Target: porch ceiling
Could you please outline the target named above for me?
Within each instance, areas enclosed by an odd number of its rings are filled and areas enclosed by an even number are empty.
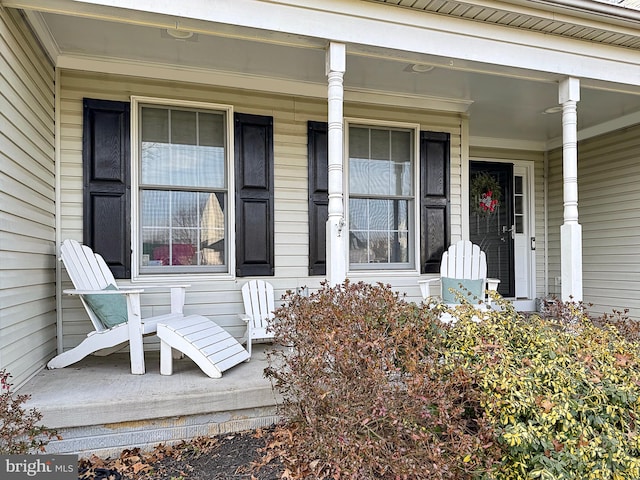
[[[302,92],[319,96],[326,95],[325,54],[326,40],[270,31],[190,20],[189,27],[195,33],[190,38],[178,40],[167,34],[166,24],[180,28],[180,20],[158,16],[155,21],[141,21],[134,17],[118,19],[104,15],[77,15],[29,10],[27,17],[57,64],[72,68],[86,60],[114,62],[125,66],[132,63],[182,71],[185,81],[196,81],[193,72],[255,80],[255,88],[269,89],[274,82],[294,82],[303,86]],[[348,48],[347,69],[344,80],[348,98],[373,98],[382,93],[392,105],[395,98],[404,104],[469,112],[472,142],[481,145],[504,145],[517,148],[544,148],[557,145],[562,131],[560,114],[544,114],[545,108],[557,105],[559,74],[504,67],[477,62],[350,44]],[[584,80],[578,110],[578,128],[588,133],[640,121],[640,87]],[[475,10],[459,2],[437,1],[374,0],[374,3],[410,4],[415,8],[466,17],[559,34],[550,21],[533,21],[529,19]],[[626,46],[631,50],[640,47],[640,39],[621,34],[602,36],[595,29],[565,30],[578,38]],[[415,64],[434,66],[430,71],[416,72],[410,68]]]

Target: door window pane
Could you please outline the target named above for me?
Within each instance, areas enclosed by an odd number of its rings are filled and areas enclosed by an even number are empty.
[[[520,234],[524,233],[524,199],[525,201],[524,190],[523,177],[517,174],[514,178],[514,207],[515,229],[515,233]]]
[[[514,179],[514,190],[515,194],[519,194],[521,195],[524,193],[523,188],[523,177],[521,176],[515,176]]]

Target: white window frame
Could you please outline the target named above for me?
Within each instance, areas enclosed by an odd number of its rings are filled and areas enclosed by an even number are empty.
[[[151,278],[182,279],[192,277],[204,280],[209,277],[217,279],[234,277],[236,259],[235,254],[235,228],[233,228],[235,216],[234,151],[233,119],[235,114],[231,105],[163,98],[139,96],[131,96],[131,173],[131,260],[132,281]],[[140,274],[140,199],[140,108],[144,105],[154,105],[170,108],[186,108],[224,112],[226,120],[225,125],[225,139],[227,147],[225,153],[227,192],[226,216],[227,264],[224,272],[192,272],[182,273],[162,271]]]
[[[412,174],[413,202],[412,215],[409,219],[409,233],[408,237],[412,243],[409,247],[409,253],[410,257],[406,267],[400,268],[395,264],[383,264],[379,263],[352,265],[350,261],[350,245],[346,240],[346,256],[347,274],[353,276],[361,276],[376,271],[387,274],[412,275],[419,273],[420,251],[420,204],[419,200],[420,146],[420,124],[404,122],[399,122],[345,117],[344,124],[343,184],[344,200],[344,214],[348,233],[350,232],[349,219],[349,203],[350,198],[349,183],[349,141],[350,127],[369,127],[389,129],[411,130],[413,134],[413,169]]]

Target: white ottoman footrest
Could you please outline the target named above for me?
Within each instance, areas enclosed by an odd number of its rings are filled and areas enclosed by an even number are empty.
[[[165,375],[172,375],[173,366],[172,349],[178,350],[191,358],[210,378],[220,378],[224,371],[250,358],[250,354],[236,339],[220,326],[208,318],[198,315],[192,315],[179,319],[171,320],[157,324],[157,334],[161,341],[160,360],[160,374]]]

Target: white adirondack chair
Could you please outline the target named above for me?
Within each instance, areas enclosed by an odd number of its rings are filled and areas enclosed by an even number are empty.
[[[491,305],[491,297],[485,294],[487,290],[496,292],[500,279],[486,278],[487,274],[486,254],[481,250],[479,246],[469,241],[461,240],[449,247],[442,257],[440,271],[440,278],[422,280],[418,282],[420,286],[422,295],[424,299],[435,296],[439,293],[442,295],[442,291],[435,291],[435,285],[439,283],[441,288],[444,279],[476,280],[483,279],[482,297],[475,300],[482,302],[487,305]],[[468,300],[473,303],[473,297]],[[467,292],[461,291],[462,295]],[[458,288],[457,285],[452,288]]]
[[[262,280],[251,280],[243,285],[242,292],[245,312],[238,315],[247,325],[247,329],[241,343],[246,342],[246,349],[251,354],[251,346],[252,342],[263,342],[272,340],[274,335],[273,332],[268,331],[269,324],[275,317],[273,313],[275,306],[273,286],[269,283]]]
[[[165,286],[118,287],[112,274],[103,258],[88,247],[73,240],[65,240],[61,248],[61,258],[75,289],[64,290],[65,294],[79,295],[94,328],[79,345],[56,356],[47,365],[50,369],[66,367],[93,353],[98,354],[109,354],[121,349],[128,343],[130,349],[131,367],[131,374],[145,374],[145,367],[143,347],[143,335],[156,332],[158,323],[183,318],[183,308],[185,297],[185,289],[188,285]],[[127,308],[127,321],[110,328],[106,328],[82,295],[125,295]],[[141,319],[140,294],[151,288],[171,289],[171,313],[145,319]],[[110,285],[118,288],[113,290],[103,290]]]

